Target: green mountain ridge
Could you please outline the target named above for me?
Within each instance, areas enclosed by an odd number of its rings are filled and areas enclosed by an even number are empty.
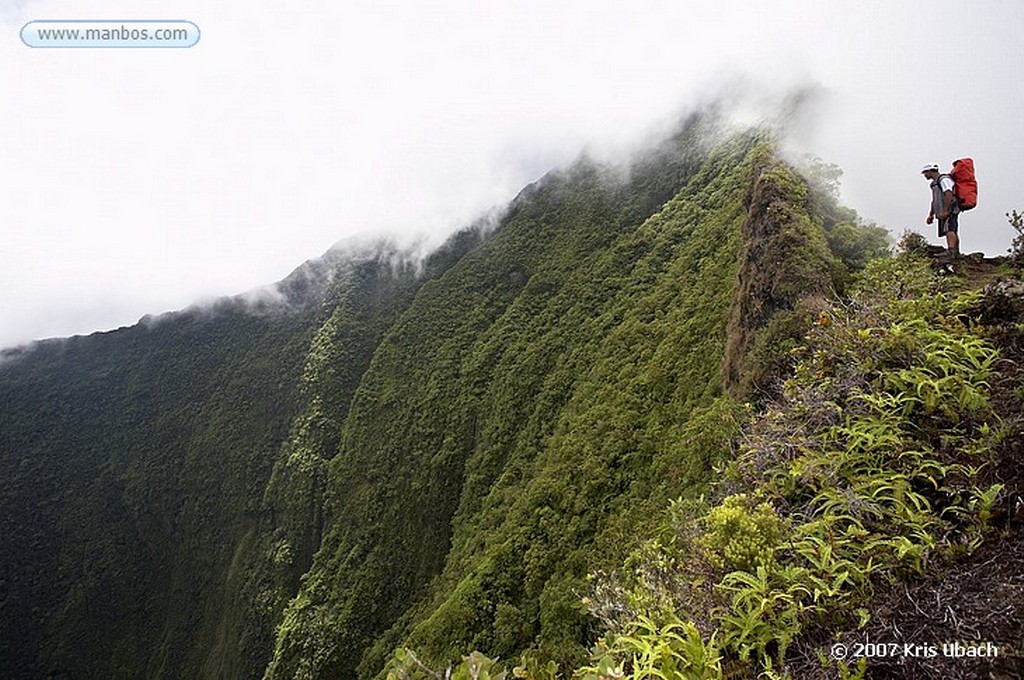
[[[359,249],[335,262],[309,262],[284,281],[269,306],[254,305],[246,295],[150,319],[128,329],[36,344],[6,352],[1,391],[6,405],[0,417],[0,453],[6,477],[2,493],[3,549],[1,638],[7,646],[0,655],[5,677],[33,677],[90,668],[90,673],[125,677],[198,675],[223,615],[224,584],[239,542],[261,522],[261,499],[277,454],[303,401],[298,382],[312,337],[334,309],[358,307],[359,328],[338,331],[352,342],[353,371],[366,364],[382,325],[422,281],[438,274],[480,237],[472,228],[420,265],[383,243],[375,252]]]
[[[695,499],[712,489],[717,467],[733,460],[748,405],[775,399],[814,318],[868,261],[886,249],[884,230],[866,225],[778,157],[770,132],[724,133],[717,117],[693,115],[670,137],[621,168],[585,158],[526,187],[493,224],[473,224],[421,262],[388,243],[335,251],[300,268],[261,302],[239,298],[166,316],[120,331],[39,344],[0,363],[0,523],[0,674],[9,677],[373,678],[382,676],[396,649],[411,648],[424,665],[440,668],[476,650],[495,658],[553,660],[565,671],[586,665],[609,620],[595,614],[591,574],[612,573],[644,553],[672,499]]]

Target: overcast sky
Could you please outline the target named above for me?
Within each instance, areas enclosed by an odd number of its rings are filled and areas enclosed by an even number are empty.
[[[617,151],[667,124],[725,83],[746,82],[768,99],[797,86],[816,86],[823,96],[794,132],[794,145],[840,165],[845,203],[897,234],[912,226],[939,242],[924,222],[930,197],[919,167],[972,155],[979,175],[980,205],[962,218],[963,249],[1000,255],[1012,238],[1003,213],[1024,205],[1017,163],[1024,158],[1022,63],[1024,4],[1021,0],[808,2],[533,0],[340,1],[287,4],[260,0],[90,0],[0,0],[0,347],[40,338],[112,328],[213,295],[234,294],[278,279],[356,231],[444,234],[515,195],[522,186],[588,148]],[[30,49],[18,37],[22,25],[34,19],[186,19],[201,27],[201,41],[191,49]]]

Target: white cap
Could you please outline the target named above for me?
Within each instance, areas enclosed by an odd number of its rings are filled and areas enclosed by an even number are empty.
[[[929,171],[938,171],[939,169],[938,164],[927,164],[922,167],[921,172],[922,174]]]

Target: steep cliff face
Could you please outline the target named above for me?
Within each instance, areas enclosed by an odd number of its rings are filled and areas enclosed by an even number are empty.
[[[442,662],[474,648],[508,658],[528,648],[568,663],[582,659],[595,622],[579,602],[587,571],[616,563],[643,534],[644,520],[674,497],[700,492],[715,461],[727,456],[736,425],[726,394],[751,394],[762,387],[760,367],[784,363],[806,299],[825,295],[847,271],[828,246],[834,220],[760,134],[713,139],[714,121],[696,116],[669,140],[622,168],[583,160],[526,188],[487,235],[478,227],[460,233],[418,267],[389,252],[333,257],[327,268],[306,266],[283,286],[288,311],[223,305],[212,313],[189,313],[120,331],[40,346],[0,366],[0,453],[8,478],[0,484],[0,607],[0,672],[9,677],[72,676],[80,670],[111,677],[374,677],[400,644],[414,645],[428,660]]]
[[[759,385],[759,378],[772,378],[772,361],[763,354],[785,334],[786,321],[791,321],[798,303],[808,304],[834,290],[834,283],[843,276],[845,268],[830,248],[825,235],[832,225],[826,224],[808,208],[809,190],[807,185],[778,163],[766,163],[755,167],[747,208],[748,215],[742,226],[742,247],[739,257],[739,267],[732,298],[727,344],[723,368],[724,385],[729,393],[742,397],[756,388],[767,389],[769,385]]]
[[[475,648],[507,658],[533,645],[544,655],[570,662],[581,659],[592,622],[579,603],[587,569],[606,562],[632,542],[641,519],[678,494],[694,493],[726,450],[728,426],[706,430],[707,421],[730,419],[719,405],[723,372],[740,374],[751,347],[770,353],[754,340],[776,311],[791,309],[802,296],[826,294],[843,265],[828,250],[820,218],[813,214],[806,184],[755,137],[740,138],[706,153],[694,127],[673,139],[677,155],[695,159],[664,201],[644,199],[647,211],[624,210],[623,199],[644,196],[644,174],[611,180],[601,168],[584,163],[536,188],[486,244],[421,291],[385,337],[355,395],[328,477],[327,527],[319,553],[279,629],[275,655],[265,677],[373,677],[396,645],[407,642],[431,660],[449,659]]]
[[[0,453],[4,474],[0,536],[4,587],[1,637],[8,647],[0,657],[5,677],[36,677],[88,668],[99,674],[153,674],[165,664],[180,668],[191,650],[179,627],[195,632],[207,603],[216,601],[217,572],[230,556],[232,536],[241,531],[253,509],[250,494],[265,475],[269,453],[286,434],[289,414],[295,410],[294,375],[315,322],[307,316],[268,318],[226,311],[214,313],[185,313],[151,328],[142,325],[122,331],[42,344],[2,366],[3,423],[0,427]]]
[[[268,638],[275,622],[234,607],[239,571],[253,541],[276,528],[273,502],[262,500],[283,444],[294,441],[289,425],[306,403],[309,346],[331,326],[345,349],[341,383],[330,407],[343,404],[386,327],[421,282],[435,276],[479,240],[479,230],[468,230],[431,258],[417,276],[415,263],[388,245],[333,251],[320,261],[307,263],[279,285],[277,294],[218,301],[214,306],[145,319],[133,328],[43,343],[8,352],[0,368],[0,463],[5,475],[0,487],[0,675],[7,677],[77,676],[84,668],[93,677],[197,677],[204,671],[244,677],[262,672],[270,642],[249,632],[256,627]],[[317,510],[298,519],[315,542]]]

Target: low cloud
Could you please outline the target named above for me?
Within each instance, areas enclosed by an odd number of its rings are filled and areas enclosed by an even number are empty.
[[[197,298],[237,293],[273,282],[351,233],[395,234],[426,247],[514,197],[522,187],[585,151],[615,156],[676,123],[681,114],[733,88],[738,118],[756,116],[769,103],[812,85],[814,101],[799,108],[789,127],[791,144],[843,167],[843,197],[863,215],[898,232],[911,225],[926,230],[927,190],[917,173],[920,163],[972,155],[978,163],[981,204],[964,219],[964,247],[996,254],[1010,244],[1003,212],[1020,207],[1015,164],[1024,152],[1015,117],[1024,102],[1015,67],[1024,4],[982,0],[956,18],[958,43],[970,46],[954,56],[941,54],[958,1],[938,0],[926,4],[881,2],[810,4],[795,0],[753,5],[735,0],[712,3],[503,0],[478,7],[459,2],[348,2],[302,9],[267,3],[181,1],[172,8],[155,0],[44,1],[7,3],[1,9],[0,127],[18,132],[0,142],[6,164],[0,174],[0,236],[7,258],[0,279],[0,345],[130,324],[145,314],[185,307]],[[199,44],[188,50],[32,50],[21,44],[16,32],[29,19],[112,18],[187,18],[203,30]]]

